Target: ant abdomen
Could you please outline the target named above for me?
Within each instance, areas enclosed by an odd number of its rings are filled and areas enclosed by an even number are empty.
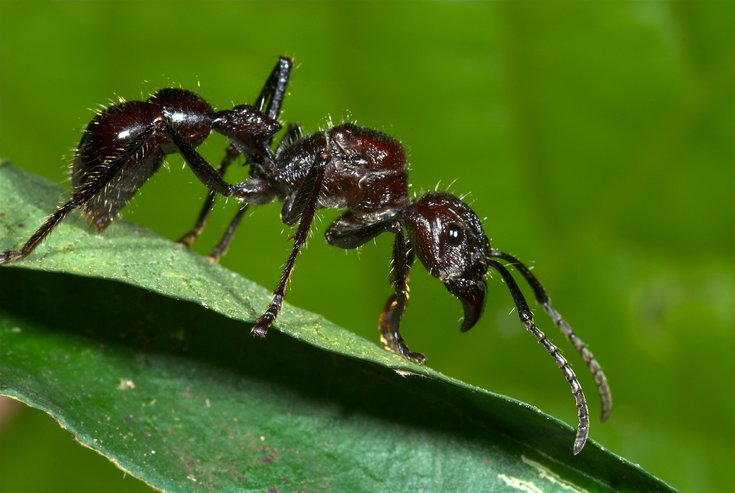
[[[555,361],[573,393],[579,422],[572,452],[580,453],[589,434],[589,415],[586,400],[574,371],[559,350],[535,324],[533,314],[509,267],[517,271],[533,290],[536,300],[581,356],[595,380],[600,396],[603,420],[610,416],[612,399],[606,378],[595,357],[555,308],[532,270],[509,253],[491,248],[479,217],[462,199],[447,193],[431,192],[415,199],[409,198],[406,152],[399,141],[381,132],[347,122],[304,137],[298,124],[289,124],[279,144],[273,147],[273,137],[281,128],[279,117],[293,61],[281,56],[253,105],[244,104],[216,112],[198,95],[182,89],[162,89],[145,101],[121,102],[103,110],[87,126],[76,153],[72,170],[73,196],[57,208],[20,248],[0,252],[0,266],[26,258],[71,211],[78,208],[102,231],[161,164],[166,155],[177,152],[209,192],[195,226],[179,240],[189,247],[203,230],[217,194],[236,198],[242,202],[224,235],[208,256],[215,262],[224,255],[234,233],[249,206],[282,200],[281,220],[286,224],[298,226],[279,282],[264,313],[252,324],[251,333],[262,338],[276,321],[281,310],[297,256],[305,244],[318,208],[344,209],[342,215],[330,225],[325,234],[328,244],[347,249],[356,248],[385,232],[394,236],[390,279],[393,289],[380,315],[378,325],[383,346],[418,364],[426,357],[409,349],[400,331],[401,318],[409,299],[410,271],[415,258],[462,303],[464,314],[460,328],[464,332],[473,327],[482,315],[487,293],[487,279],[491,270],[499,273],[514,301],[521,322]],[[213,131],[228,138],[228,147],[218,168],[214,168],[196,149]],[[231,185],[223,180],[224,173],[240,154],[244,156],[251,176],[243,182]]]
[[[213,127],[214,111],[210,104],[193,92],[175,88],[167,88],[158,91],[149,98],[148,103],[157,109],[157,120],[162,122],[162,116],[170,123],[174,130],[195,147],[199,146],[210,134]],[[161,134],[156,142],[167,155],[178,151],[169,138]]]
[[[166,154],[177,152],[177,148],[165,134],[152,131],[163,126],[164,119],[194,146],[200,145],[211,132],[214,111],[210,105],[195,93],[181,89],[169,88],[160,90],[146,101],[124,101],[106,108],[92,119],[85,130],[76,152],[72,170],[72,184],[75,190],[79,189],[119,158],[121,154],[146,132],[150,133],[141,150],[127,159],[123,167],[101,192],[83,206],[86,217],[100,230],[105,229],[121,209],[126,205],[136,192],[159,168]]]
[[[277,195],[265,180],[232,185],[222,180],[225,169],[242,153],[253,168],[261,169],[271,157],[272,136],[280,127],[278,120],[292,66],[292,59],[280,57],[253,106],[244,105],[215,113],[212,107],[198,95],[190,91],[174,88],[161,89],[145,101],[121,101],[100,111],[86,127],[75,153],[71,169],[73,190],[70,198],[58,206],[36,231],[17,249],[10,249],[0,252],[0,265],[15,262],[27,257],[72,211],[80,208],[88,220],[100,230],[104,230],[153,173],[158,170],[167,154],[179,153],[198,180],[210,189],[207,212],[181,242],[189,245],[203,229],[215,193],[259,204],[273,200]],[[213,167],[195,150],[213,131],[224,134],[230,141],[219,169]],[[213,252],[212,259],[223,254],[235,228],[246,208],[246,203],[233,220],[233,224]]]

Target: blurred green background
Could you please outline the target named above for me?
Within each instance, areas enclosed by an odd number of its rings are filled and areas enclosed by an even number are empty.
[[[347,119],[394,134],[408,149],[414,193],[437,188],[468,195],[495,246],[531,263],[556,304],[606,368],[616,405],[609,423],[593,421],[591,437],[684,491],[731,491],[735,441],[735,374],[733,370],[735,202],[735,15],[732,1],[664,1],[430,2],[45,2],[0,0],[0,156],[68,187],[65,167],[93,109],[119,96],[134,100],[170,84],[195,89],[219,109],[254,99],[279,53],[297,57],[284,117],[314,131]],[[548,356],[520,326],[503,283],[494,278],[484,318],[472,332],[459,334],[460,305],[417,264],[414,270],[411,305],[402,325],[411,347],[428,355],[428,364],[448,375],[531,403],[573,424],[575,408],[566,383]],[[377,342],[376,320],[390,289],[386,279],[392,242],[387,236],[355,253],[330,248],[319,238],[336,211],[324,211],[308,249],[299,259],[288,300]],[[0,491],[130,491],[146,489],[91,452],[74,445],[69,435],[35,410],[19,409],[0,427]],[[169,167],[151,180],[123,215],[174,240],[192,225],[206,190],[175,156]],[[244,221],[224,265],[272,289],[288,249],[286,228],[278,221],[279,205],[260,206]],[[565,350],[585,386],[595,417],[599,410],[592,381],[579,358],[538,309],[540,326]],[[203,253],[214,244],[236,206],[220,202],[208,232],[195,247]],[[217,161],[226,142],[214,135],[201,149],[210,160]],[[234,170],[228,180],[242,180],[244,170]]]

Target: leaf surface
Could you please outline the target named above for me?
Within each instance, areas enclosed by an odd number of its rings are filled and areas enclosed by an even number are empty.
[[[314,314],[286,305],[277,327],[265,341],[251,339],[248,328],[268,299],[268,291],[143,228],[118,221],[103,235],[89,233],[82,218],[73,214],[25,262],[0,268],[0,394],[10,395],[50,414],[80,442],[104,455],[124,470],[162,491],[443,491],[495,491],[517,489],[528,491],[672,491],[669,487],[641,469],[590,441],[579,457],[571,455],[572,428],[526,404],[463,383],[408,362]],[[0,164],[0,249],[15,247],[31,234],[64,195],[57,187],[5,163]]]

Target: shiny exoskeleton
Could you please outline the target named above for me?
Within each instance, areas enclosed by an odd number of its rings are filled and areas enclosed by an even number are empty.
[[[87,126],[77,148],[71,170],[73,189],[71,199],[59,207],[19,250],[10,250],[0,253],[0,264],[16,261],[29,255],[42,240],[74,209],[81,208],[87,219],[100,231],[104,230],[139,189],[161,166],[167,154],[180,153],[195,175],[213,192],[228,196],[248,197],[248,192],[241,184],[229,185],[222,180],[221,173],[239,154],[244,154],[249,161],[256,162],[270,155],[272,137],[281,127],[278,120],[292,65],[291,59],[281,57],[278,61],[254,105],[240,105],[228,110],[215,112],[209,104],[195,93],[182,89],[170,88],[159,90],[146,101],[124,101],[108,107],[96,115]],[[226,135],[231,142],[218,172],[202,159],[195,150],[213,131]]]
[[[21,249],[0,253],[0,264],[24,258],[72,209],[79,207],[96,227],[102,231],[145,181],[157,170],[166,154],[178,152],[210,192],[194,228],[179,240],[189,246],[203,230],[217,194],[238,198],[242,204],[220,242],[209,255],[215,261],[223,255],[247,207],[277,200],[282,201],[281,221],[297,227],[291,251],[269,305],[250,330],[255,336],[265,336],[280,312],[295,261],[306,240],[316,211],[322,207],[345,210],[329,227],[325,234],[327,243],[345,249],[354,249],[383,233],[394,234],[391,277],[393,291],[379,317],[379,332],[384,347],[410,360],[423,364],[425,356],[409,349],[400,332],[400,320],[408,302],[410,268],[415,257],[461,301],[464,313],[460,331],[467,331],[479,321],[485,304],[489,268],[498,272],[511,293],[521,321],[555,360],[572,390],[577,408],[578,426],[573,451],[579,453],[587,440],[589,429],[588,408],[580,384],[566,359],[534,323],[532,312],[507,266],[515,268],[531,287],[538,302],[581,355],[595,379],[601,400],[603,421],[610,415],[612,399],[605,375],[587,347],[553,307],[548,296],[531,270],[512,255],[492,248],[476,213],[460,199],[448,193],[431,192],[412,200],[408,194],[407,159],[401,143],[378,131],[347,123],[304,137],[299,126],[291,123],[275,149],[271,148],[274,135],[281,129],[278,119],[291,69],[291,60],[281,57],[254,106],[244,105],[218,113],[194,93],[177,89],[160,90],[145,102],[129,102],[112,106],[93,119],[81,140],[72,172],[74,189],[72,199],[60,207]],[[214,130],[227,136],[231,144],[218,170],[214,169],[195,149]],[[229,185],[221,177],[239,154],[246,155],[250,176],[245,182]]]

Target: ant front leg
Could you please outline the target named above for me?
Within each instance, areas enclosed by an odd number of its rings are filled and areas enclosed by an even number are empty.
[[[332,223],[325,233],[325,239],[328,244],[344,249],[353,249],[359,247],[383,233],[394,228],[393,219],[374,222],[366,222],[359,216],[350,211],[346,211],[345,213]]]
[[[284,223],[291,224],[300,216],[300,221],[294,239],[294,243],[279,283],[274,291],[272,299],[264,314],[257,319],[251,330],[251,335],[265,337],[268,330],[275,321],[281,309],[286,290],[292,273],[296,258],[308,237],[309,230],[315,214],[320,196],[327,163],[331,157],[325,152],[321,152],[310,169],[303,183],[297,191],[292,207],[283,219]]]
[[[400,319],[407,306],[409,295],[410,270],[413,260],[413,253],[405,239],[400,222],[393,220],[374,222],[366,222],[352,212],[348,210],[328,228],[325,235],[326,241],[331,245],[346,249],[352,249],[360,246],[384,232],[390,231],[395,234],[390,280],[395,292],[389,297],[379,318],[380,341],[385,348],[417,363],[421,364],[425,362],[425,357],[422,353],[413,352],[409,349],[400,333]]]
[[[391,280],[394,287],[394,294],[389,297],[379,318],[379,326],[381,342],[385,348],[419,364],[423,364],[426,359],[424,355],[417,352],[413,352],[409,349],[400,333],[400,320],[407,307],[409,296],[410,268],[413,261],[413,254],[406,242],[400,223],[396,223],[390,228],[395,232],[391,276]]]

